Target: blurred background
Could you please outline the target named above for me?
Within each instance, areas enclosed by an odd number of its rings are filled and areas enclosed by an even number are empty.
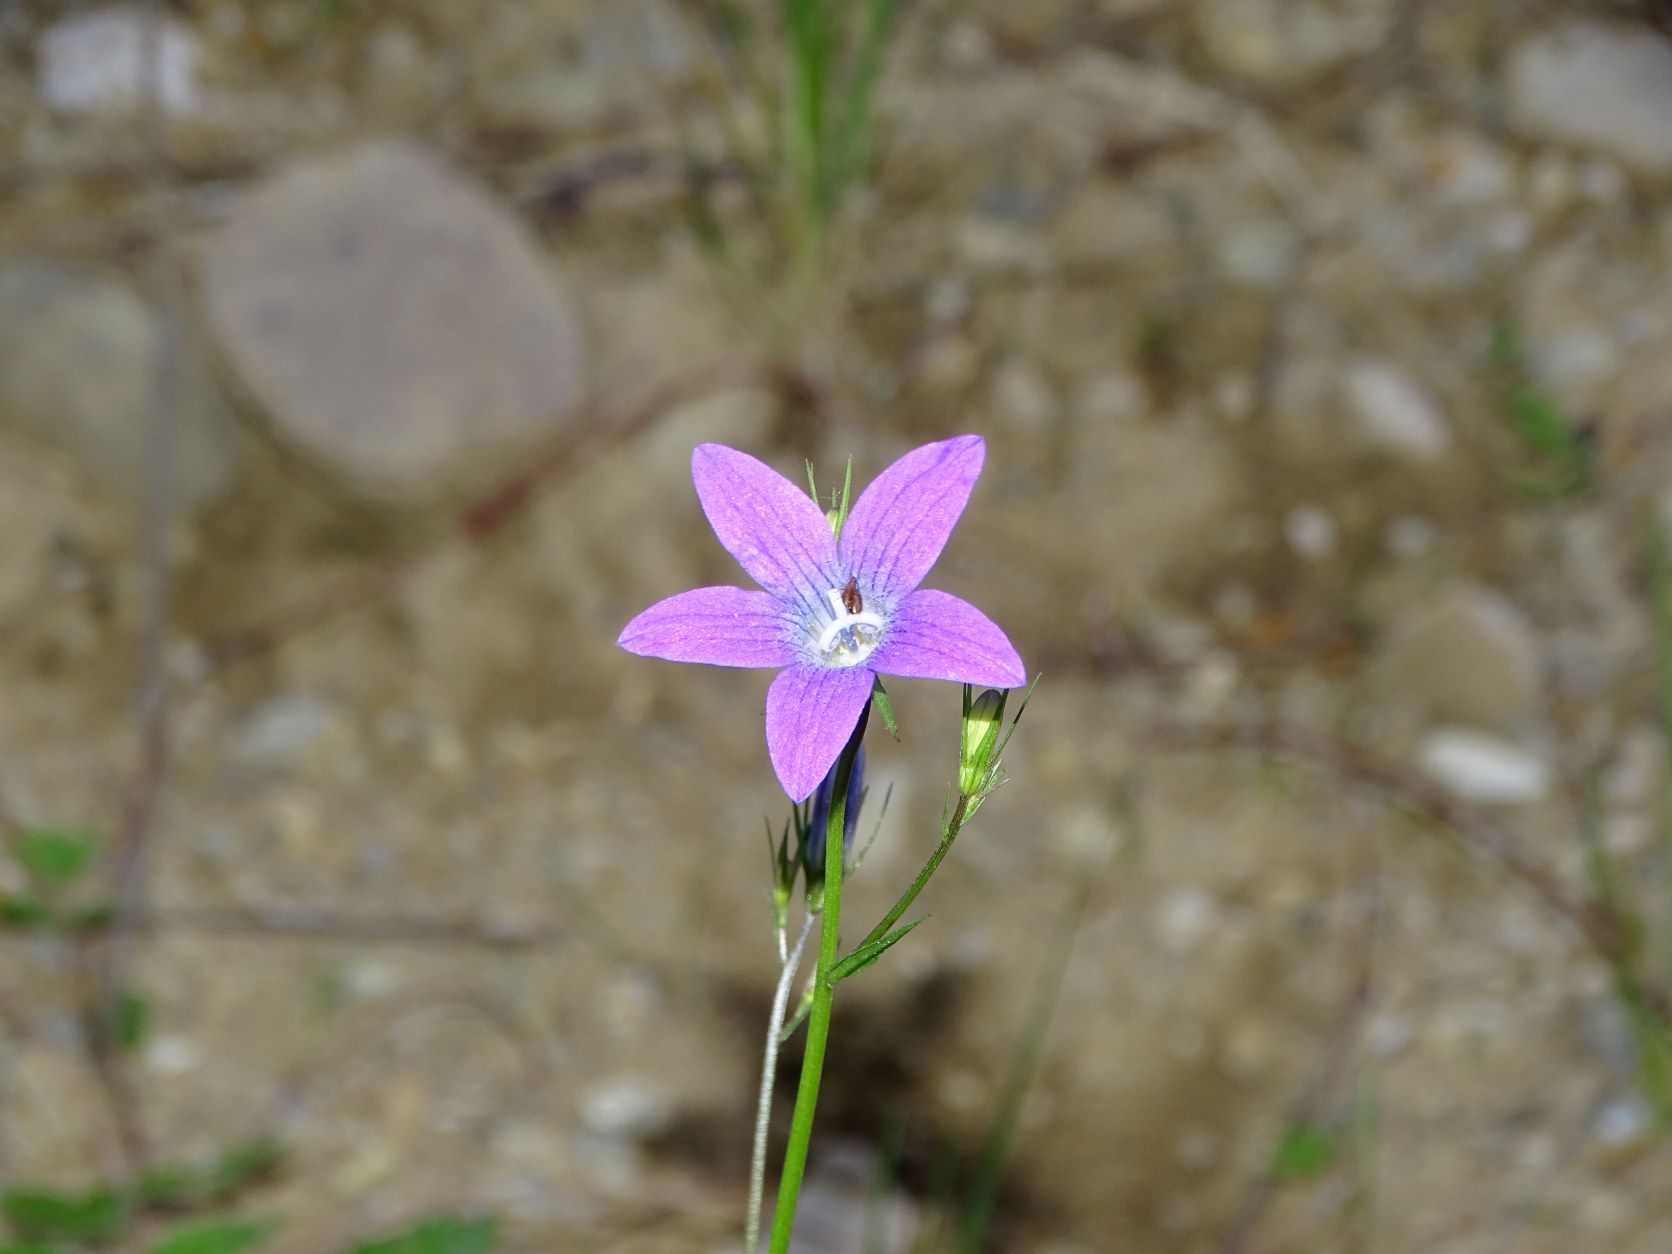
[[[931,583],[982,604],[1043,677],[991,799],[923,898],[930,919],[839,999],[798,1252],[1663,1252],[1672,1248],[1672,571],[1666,548],[1672,383],[1672,52],[1665,5],[1507,0],[181,0],[171,3],[0,0],[0,1214],[15,1251],[736,1251],[760,1044],[776,971],[762,830],[786,814],[760,735],[767,674],[664,665],[617,651],[616,632],[649,602],[698,583],[746,582],[703,523],[688,477],[691,445],[719,440],[828,483],[851,454],[858,485],[914,444],[972,430],[988,439],[987,471]],[[844,917],[880,915],[928,854],[956,759],[957,689],[898,681],[899,742],[871,736],[869,816],[892,794]]]

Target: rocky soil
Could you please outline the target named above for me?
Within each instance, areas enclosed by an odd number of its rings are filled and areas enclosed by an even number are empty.
[[[1643,8],[1508,0],[1051,0],[907,6],[879,96],[878,163],[812,292],[772,264],[726,264],[693,234],[687,158],[708,163],[722,230],[744,256],[771,258],[775,241],[734,176],[771,130],[708,6],[695,1],[183,0],[149,33],[140,5],[0,4],[0,796],[4,822],[122,831],[124,799],[149,801],[146,924],[130,948],[152,1024],[129,1069],[145,1133],[172,1158],[276,1135],[287,1164],[239,1206],[285,1220],[269,1250],[314,1254],[433,1211],[493,1212],[513,1252],[736,1250],[759,1036],[775,971],[760,828],[783,815],[758,722],[766,676],[648,663],[613,648],[621,624],[660,595],[740,577],[700,520],[686,461],[700,439],[746,446],[791,474],[853,458],[857,481],[922,439],[982,431],[987,472],[933,582],[987,607],[1043,678],[995,796],[928,893],[929,921],[839,1003],[804,1249],[942,1249],[948,1202],[970,1179],[1062,918],[1086,904],[998,1205],[992,1249],[1049,1252],[1324,1251],[1647,1254],[1672,1248],[1672,1172],[1610,962],[1628,952],[1647,985],[1672,987],[1672,822],[1655,601],[1672,463],[1672,40]],[[120,1157],[107,1093],[81,1053],[74,947],[18,929],[0,935],[0,1180],[82,1188]],[[873,796],[893,796],[849,909],[878,914],[930,849],[957,733],[955,691],[900,682],[901,742],[872,744]],[[149,790],[134,702],[165,554],[166,766]],[[1629,944],[1592,910],[1599,850],[1639,927]]]

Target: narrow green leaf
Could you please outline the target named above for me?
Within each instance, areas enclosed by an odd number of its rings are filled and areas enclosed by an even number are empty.
[[[1497,367],[1507,370],[1521,370],[1523,363],[1523,347],[1518,325],[1511,319],[1504,318],[1497,321],[1493,328],[1490,352],[1491,359]]]
[[[234,1146],[205,1164],[173,1162],[154,1165],[140,1176],[134,1188],[134,1202],[141,1208],[151,1211],[181,1211],[228,1203],[240,1193],[273,1177],[284,1163],[284,1151],[277,1142],[269,1139],[259,1139]]]
[[[809,1016],[812,1004],[812,990],[810,986],[799,1003],[795,1012],[780,1030],[778,1038],[780,1044],[787,1043],[795,1034]]]
[[[136,1206],[146,1211],[159,1212],[181,1211],[190,1209],[199,1203],[201,1179],[200,1173],[190,1165],[181,1163],[159,1163],[151,1166],[141,1173],[134,1185],[132,1197]]]
[[[872,965],[889,949],[923,921],[924,916],[904,924],[875,941],[862,946],[836,963],[830,971],[829,981],[832,985],[843,980]]]
[[[850,512],[852,477],[852,459],[851,454],[847,460],[843,484],[839,501],[836,531],[839,536]]]
[[[715,206],[714,177],[697,167],[695,161],[687,160],[685,184],[689,192],[683,202],[685,223],[699,247],[720,263],[730,263],[732,256],[729,241],[721,216]]]
[[[1330,1168],[1335,1160],[1338,1148],[1337,1136],[1329,1130],[1312,1123],[1302,1122],[1293,1125],[1287,1130],[1274,1148],[1270,1171],[1279,1181],[1296,1181],[1316,1177]]]
[[[1503,380],[1503,411],[1507,422],[1525,449],[1543,465],[1534,470],[1510,471],[1506,476],[1509,486],[1527,495],[1545,499],[1561,498],[1585,489],[1592,481],[1596,468],[1591,444],[1583,431],[1530,376],[1519,328],[1513,320],[1503,319],[1495,325],[1490,355]]]
[[[0,1197],[0,1208],[16,1236],[26,1241],[64,1240],[89,1244],[109,1243],[120,1234],[126,1222],[126,1209],[120,1196],[112,1189],[98,1189],[85,1194],[76,1194],[24,1189],[8,1192]]]
[[[993,756],[995,762],[1001,759],[1035,692],[1042,678],[1042,674],[1036,674],[1026,689],[1007,730],[996,747]]]
[[[60,1254],[60,1247],[37,1243],[25,1243],[23,1244],[8,1244],[0,1245],[0,1254]]]
[[[836,200],[865,174],[873,146],[871,139],[874,125],[873,96],[882,67],[896,0],[868,0],[856,59],[850,78],[845,106],[834,136],[836,151],[832,158],[832,196]]]
[[[218,1200],[272,1179],[284,1165],[286,1156],[283,1146],[272,1138],[259,1138],[232,1147],[214,1161],[206,1174],[207,1191],[210,1198]]]
[[[150,1254],[238,1254],[255,1248],[270,1236],[275,1226],[270,1222],[207,1220],[176,1230],[153,1247]]]
[[[109,927],[114,919],[114,907],[108,902],[99,902],[64,912],[61,925],[68,931],[85,934],[99,931]]]
[[[879,677],[873,675],[872,707],[880,714],[891,737],[898,739],[898,725],[891,705],[891,701]]]
[[[150,1005],[140,994],[125,990],[119,997],[116,1008],[115,1036],[118,1047],[130,1051],[137,1049],[144,1041],[150,1025]]]
[[[490,1218],[443,1217],[426,1221],[403,1233],[353,1247],[351,1254],[490,1254],[497,1242],[497,1222]]]
[[[1523,443],[1529,450],[1552,461],[1575,478],[1584,478],[1589,470],[1589,453],[1576,427],[1560,409],[1551,397],[1534,387],[1523,385],[1513,392],[1508,403],[1508,412],[1512,423]]]
[[[52,914],[45,904],[31,897],[8,895],[0,895],[0,927],[15,929],[27,929],[41,927],[51,922]]]
[[[1036,1079],[1044,1052],[1048,1032],[1059,1005],[1074,946],[1092,899],[1100,872],[1088,866],[1070,890],[1066,909],[1058,913],[1053,936],[1039,977],[1033,983],[1032,1003],[1008,1062],[999,1098],[973,1178],[968,1188],[953,1250],[957,1254],[978,1254],[986,1245],[1006,1166],[1010,1159],[1025,1099]]]
[[[881,803],[878,807],[869,833],[865,841],[856,849],[848,874],[852,874],[860,868],[879,835],[891,801],[893,786],[891,782],[885,790]],[[862,799],[869,796],[869,788],[862,795]]]
[[[18,835],[13,846],[17,858],[29,875],[42,884],[59,887],[74,881],[89,867],[98,849],[98,837],[88,832],[49,829],[28,829]]]

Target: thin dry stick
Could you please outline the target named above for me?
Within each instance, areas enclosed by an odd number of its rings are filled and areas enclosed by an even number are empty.
[[[1324,1115],[1361,1033],[1361,1027],[1373,1001],[1375,944],[1381,915],[1383,894],[1380,873],[1372,870],[1366,886],[1367,899],[1364,916],[1354,938],[1352,970],[1337,1018],[1311,1075],[1291,1104],[1287,1127],[1317,1123]],[[1220,1254],[1245,1254],[1250,1249],[1257,1228],[1275,1198],[1281,1179],[1269,1165],[1248,1188],[1220,1245]]]
[[[143,1167],[148,1151],[136,1098],[119,1052],[120,1023],[131,943],[148,896],[149,854],[154,815],[168,754],[166,716],[166,648],[170,590],[168,540],[174,503],[175,416],[182,399],[181,316],[184,295],[169,245],[170,176],[166,157],[167,123],[160,93],[162,41],[167,14],[162,0],[151,0],[145,11],[143,58],[147,89],[142,122],[152,181],[151,284],[157,304],[158,336],[146,422],[143,498],[140,526],[141,611],[135,706],[136,764],[123,798],[111,860],[112,926],[87,959],[91,1002],[87,1008],[89,1043],[131,1167]]]
[[[0,775],[0,837],[9,842],[15,841],[26,825],[23,819],[11,800],[10,794],[5,785],[4,777]]]
[[[771,388],[787,401],[816,404],[818,392],[798,374],[750,362],[729,361],[710,365],[669,382],[646,398],[596,423],[573,423],[532,456],[518,470],[459,512],[452,521],[451,533],[471,544],[482,544],[524,510],[540,492],[575,475],[598,456],[644,430],[670,410],[715,393],[751,385]],[[369,607],[397,586],[417,565],[424,554],[405,554],[353,573],[209,643],[207,651],[212,665],[223,667],[266,654],[299,635],[345,614]]]
[[[1559,915],[1567,919],[1597,956],[1616,964],[1629,951],[1629,930],[1602,904],[1576,896],[1556,872],[1501,822],[1453,798],[1437,785],[1355,747],[1301,730],[1266,724],[1252,727],[1224,725],[1191,726],[1160,722],[1151,728],[1152,743],[1169,748],[1219,751],[1241,749],[1310,763],[1337,777],[1367,786],[1393,799],[1430,822],[1456,834],[1464,846],[1503,868]],[[1665,1007],[1665,990],[1648,991],[1657,1006]]]
[[[1556,1195],[1561,1182],[1583,1154],[1593,1146],[1596,1120],[1616,1090],[1621,1077],[1616,1073],[1604,1075],[1597,1083],[1593,1092],[1559,1137],[1554,1138],[1555,1148],[1548,1161],[1530,1174],[1530,1180],[1513,1190],[1514,1196],[1501,1206],[1498,1220],[1485,1232],[1482,1247],[1490,1254],[1511,1254],[1527,1245],[1527,1231],[1545,1214],[1551,1198]],[[1655,1155],[1645,1153],[1639,1161],[1654,1161]],[[1611,1187],[1621,1188],[1624,1182],[1616,1176]],[[1471,1224],[1479,1225],[1479,1217],[1471,1217]]]
[[[369,943],[396,943],[495,951],[539,949],[557,944],[574,934],[558,926],[525,926],[411,914],[388,915],[347,913],[308,907],[270,906],[240,906],[236,907],[195,907],[153,910],[135,919],[135,926],[150,931],[179,931],[215,936],[255,936]]]
[[[544,1089],[554,1072],[554,1062],[539,1030],[510,1003],[474,987],[444,991],[425,990],[368,1012],[364,1024],[348,1043],[326,1053],[315,1063],[293,1073],[270,1100],[262,1125],[267,1135],[286,1140],[306,1115],[311,1104],[336,1073],[338,1080],[349,1066],[386,1062],[390,1038],[423,1016],[445,1011],[466,1011],[492,1026],[510,1046],[518,1058],[527,1092],[532,1094]]]
[[[21,997],[14,995],[10,989],[0,987],[0,1026],[20,1041],[32,1039],[34,1035],[31,1026],[30,1017],[25,1007],[26,1003]]]

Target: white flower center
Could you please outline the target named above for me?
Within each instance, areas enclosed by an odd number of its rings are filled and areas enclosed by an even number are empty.
[[[862,663],[873,653],[879,642],[885,622],[879,614],[861,609],[858,613],[850,611],[844,603],[842,589],[829,589],[826,594],[834,617],[821,625],[817,620],[811,626],[819,629],[813,643],[819,658],[827,665],[839,668],[850,667]]]

